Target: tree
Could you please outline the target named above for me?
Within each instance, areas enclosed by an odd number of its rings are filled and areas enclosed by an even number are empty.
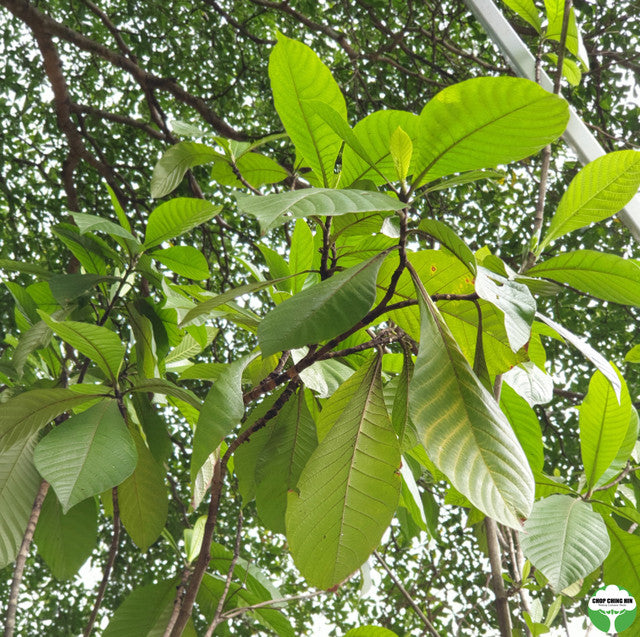
[[[325,6],[266,2],[156,5],[119,4],[107,13],[87,0],[77,6],[5,0],[4,56],[12,56],[3,79],[12,103],[5,108],[5,230],[1,266],[6,275],[5,323],[13,321],[3,351],[0,476],[2,558],[7,600],[6,634],[27,634],[92,632],[104,618],[104,635],[255,634],[255,622],[276,635],[308,632],[319,602],[338,631],[379,634],[477,634],[478,625],[539,635],[560,616],[582,615],[578,602],[596,588],[601,575],[637,595],[637,384],[619,368],[640,358],[619,335],[630,331],[640,299],[640,266],[619,254],[634,248],[612,218],[639,189],[640,153],[622,145],[634,115],[609,73],[638,72],[634,59],[618,52],[609,9],[580,5],[587,48],[583,49],[570,3],[507,3],[540,59],[547,53],[557,81],[586,79],[570,93],[575,105],[590,108],[596,130],[611,153],[581,169],[558,143],[569,112],[565,100],[509,73],[491,52],[477,53],[487,40],[459,2],[436,8],[405,3]],[[101,582],[93,595],[74,576],[89,556],[102,567]],[[373,600],[358,600],[358,589],[376,564],[384,578]],[[444,606],[447,586],[458,590],[467,616],[461,619]],[[38,601],[38,615],[16,614],[19,594]],[[47,76],[53,109],[33,100]],[[56,600],[54,591],[71,590],[82,605]],[[587,36],[599,32],[613,43],[606,49]],[[41,594],[36,583],[61,579]],[[483,594],[489,572],[494,601]],[[580,403],[579,421],[566,404]],[[316,33],[312,48],[300,41]]]

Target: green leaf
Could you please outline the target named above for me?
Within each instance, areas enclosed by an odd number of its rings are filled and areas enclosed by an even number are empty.
[[[580,408],[580,439],[581,451],[587,482],[587,487],[590,491],[598,480],[615,459],[629,427],[631,416],[631,402],[626,384],[620,376],[622,387],[619,401],[609,381],[597,370],[591,379],[588,392]]]
[[[172,247],[155,251],[152,253],[152,257],[174,272],[189,279],[198,280],[208,279],[211,275],[207,261],[203,254],[196,248],[192,246],[172,246]]]
[[[578,172],[563,195],[552,219],[546,235],[540,244],[538,254],[552,241],[572,231],[603,220],[618,212],[629,202],[636,193],[640,185],[640,152],[631,150],[613,152],[598,158],[588,164]]]
[[[378,271],[382,262],[386,256],[386,252],[377,255],[372,259],[343,271],[307,289],[284,301],[266,315],[258,327],[258,337],[263,357],[285,350],[290,350],[329,339],[347,330],[364,317],[374,304],[376,293],[376,282]]]
[[[291,290],[291,282],[289,278],[291,273],[288,265],[282,256],[276,251],[262,244],[258,244],[258,248],[263,256],[266,264],[269,269],[269,274],[272,279],[280,279],[281,282],[276,286],[279,290],[287,292]]]
[[[386,211],[402,209],[407,205],[383,193],[360,190],[336,190],[325,188],[309,188],[261,196],[236,194],[236,197],[240,211],[253,216],[260,222],[263,234],[289,220],[317,216],[334,216],[360,212]]]
[[[640,537],[621,529],[612,518],[606,517],[605,521],[611,545],[611,549],[603,564],[604,580],[610,582],[614,582],[620,587],[627,589],[636,600],[640,599]]]
[[[180,400],[185,402],[194,408],[199,411],[202,405],[197,396],[191,391],[176,385],[172,382],[162,378],[142,379],[136,378],[134,384],[130,387],[128,391],[135,392],[149,392],[172,396]]]
[[[0,452],[3,452],[18,442],[30,437],[34,433],[38,431],[62,413],[77,406],[103,396],[109,389],[96,386],[84,386],[90,388],[91,393],[81,394],[69,389],[58,388],[50,389],[37,389],[25,392],[14,397],[3,403],[0,412]]]
[[[137,431],[133,431],[133,437],[138,458],[137,464],[133,472],[118,488],[118,500],[122,523],[135,544],[144,552],[153,544],[160,535],[165,525],[168,512],[168,505],[167,492],[165,484],[165,472],[155,459]]]
[[[480,180],[490,179],[504,181],[505,177],[505,172],[496,170],[474,170],[461,173],[453,177],[449,177],[441,179],[424,188],[423,192],[428,193],[453,188],[460,185],[464,185],[470,183]]]
[[[426,233],[435,239],[443,246],[452,252],[467,268],[475,277],[477,270],[476,259],[469,247],[466,244],[455,232],[451,227],[446,224],[435,219],[423,219],[418,226],[419,230]]]
[[[611,549],[606,527],[601,515],[593,511],[591,505],[577,498],[565,495],[553,495],[535,503],[530,517],[525,524],[524,532],[521,536],[522,549],[525,555],[537,569],[541,571],[555,591],[559,592],[574,582],[584,577],[600,566]]]
[[[134,471],[136,464],[136,449],[115,400],[105,400],[58,425],[42,439],[35,449],[34,460],[39,472],[53,487],[65,513],[76,504],[120,484]]]
[[[54,274],[49,279],[49,285],[52,293],[56,300],[63,306],[69,305],[72,301],[88,292],[97,285],[104,282],[112,282],[120,280],[117,277],[104,275],[92,274],[66,274],[62,275]]]
[[[45,561],[56,579],[63,580],[72,578],[89,557],[95,547],[97,536],[97,518],[96,503],[93,498],[88,499],[71,508],[65,515],[54,493],[50,490],[45,498],[34,535],[34,539],[38,548],[38,552]]]
[[[220,330],[210,326],[200,326],[206,329],[206,336],[204,342],[198,342],[191,334],[186,333],[178,345],[168,353],[164,362],[168,365],[175,362],[182,362],[202,352],[215,338]]]
[[[565,57],[562,62],[562,74],[572,86],[578,86],[582,78],[582,74],[578,65],[572,60]],[[554,69],[557,68],[558,60],[558,56],[553,53],[548,53],[544,56],[549,59]]]
[[[279,183],[289,176],[288,171],[271,158],[254,152],[249,152],[239,157],[235,163],[235,168],[250,185],[257,188],[265,184]],[[211,177],[220,184],[240,188],[246,187],[238,178],[228,159],[218,159],[211,170]]]
[[[141,244],[134,235],[120,225],[101,217],[72,211],[71,214],[75,223],[79,228],[81,235],[90,232],[103,232],[113,237],[114,236],[120,237],[139,245]]]
[[[400,126],[391,134],[390,143],[390,151],[397,175],[400,181],[404,181],[408,174],[413,151],[413,144],[410,136]]]
[[[640,344],[633,347],[626,353],[624,361],[631,363],[640,363]]]
[[[500,398],[500,406],[512,427],[527,457],[530,466],[535,476],[543,470],[544,460],[543,438],[537,415],[530,405],[508,385],[503,383]]]
[[[380,358],[376,357],[367,364],[367,372],[349,404],[339,419],[313,453],[303,470],[295,492],[290,492],[286,516],[287,538],[295,564],[309,584],[326,589],[341,582],[364,563],[369,555],[378,545],[397,507],[400,489],[399,467],[401,462],[398,441],[388,416],[384,402],[380,377]]]
[[[540,34],[542,29],[541,26],[541,22],[538,11],[533,1],[534,0],[503,0],[506,5],[527,22]]]
[[[148,249],[174,237],[178,236],[211,219],[219,212],[221,206],[216,206],[202,199],[179,197],[170,200],[161,204],[153,210],[149,217],[145,235],[144,248]]]
[[[119,335],[105,327],[93,324],[70,321],[58,322],[43,312],[39,311],[40,316],[56,335],[94,362],[109,376],[114,383],[116,382],[124,359],[125,347]]]
[[[640,421],[637,410],[632,406],[630,422],[627,431],[618,451],[615,458],[595,484],[595,488],[607,484],[619,475],[624,468],[633,452],[638,441],[638,436],[640,425]]]
[[[21,312],[31,325],[32,325],[38,322],[38,307],[36,303],[24,287],[9,281],[4,281],[5,285],[11,294],[16,304],[17,309]]]
[[[559,336],[563,338],[576,348],[584,356],[605,376],[613,388],[616,396],[619,400],[622,387],[621,382],[615,369],[601,354],[594,349],[585,341],[561,325],[536,311],[536,318],[552,328]]]
[[[173,191],[180,183],[188,170],[196,166],[209,163],[223,156],[212,148],[204,144],[186,141],[182,141],[169,148],[155,165],[151,181],[151,197],[156,198],[161,198]]]
[[[565,5],[564,0],[544,0],[548,21],[546,29],[545,38],[557,41],[561,41],[564,16],[564,9]],[[578,28],[574,8],[571,6],[565,46],[568,51],[569,51],[580,60],[586,70],[589,69],[588,55]]]
[[[486,77],[471,79],[445,88],[429,101],[421,113],[417,140],[413,148],[417,157],[414,172],[417,184],[427,183],[445,175],[517,161],[533,154],[559,137],[565,129],[569,116],[567,103],[563,99],[549,93],[533,82],[525,79],[505,77]]]
[[[256,464],[256,503],[258,514],[263,523],[274,532],[285,533],[285,513],[287,502],[287,492],[295,488],[302,470],[318,443],[315,424],[306,405],[304,391],[299,391],[296,397],[289,400],[278,415]]]
[[[33,462],[33,450],[38,440],[38,434],[24,435],[12,446],[3,449],[0,455],[0,509],[2,513],[0,517],[0,570],[14,561],[23,538],[31,512],[32,506],[40,485],[40,478]],[[7,403],[5,402],[0,410],[0,420]]]
[[[415,426],[409,416],[409,401],[410,395],[409,391],[410,383],[414,370],[414,365],[410,354],[405,351],[402,370],[398,377],[398,382],[394,398],[391,416],[391,420],[399,440],[401,453],[413,448],[419,443],[418,435]]]
[[[202,406],[195,432],[193,443],[193,452],[191,462],[191,480],[194,484],[198,472],[211,453],[215,451],[222,441],[244,417],[244,404],[242,390],[242,375],[245,368],[256,355],[252,354],[241,358],[226,366],[211,387]]]
[[[48,269],[35,263],[22,262],[4,258],[0,258],[0,269],[10,272],[17,272],[35,275],[42,279],[48,279],[52,274]]]
[[[527,361],[518,365],[504,374],[504,381],[510,385],[531,407],[537,404],[548,404],[553,398],[553,392],[554,386],[552,377],[547,374],[531,361]]]
[[[397,633],[393,632],[386,628],[370,625],[366,626],[363,626],[351,629],[346,633],[344,637],[397,637]]]
[[[288,38],[278,32],[277,37],[278,41],[271,54],[269,61],[269,74],[275,107],[287,133],[297,150],[325,186],[329,186],[333,180],[335,162],[342,143],[341,139],[326,122],[317,115],[309,102],[315,100],[326,103],[335,110],[346,120],[346,106],[344,98],[330,71],[307,45]]]
[[[107,261],[112,261],[116,263],[121,263],[121,259],[116,251],[111,249],[106,242],[98,237],[91,234],[81,235],[76,227],[66,224],[59,224],[52,229],[53,234],[57,236],[78,260],[88,273],[92,273],[103,275],[107,274]]]
[[[113,614],[107,627],[104,631],[103,637],[161,637],[164,633],[172,613],[176,594],[176,590],[180,582],[179,577],[136,588],[131,592]],[[183,637],[196,637],[195,631],[190,621],[183,633]]]
[[[311,269],[313,263],[314,253],[314,241],[312,233],[308,225],[304,219],[298,219],[295,224],[294,230],[291,237],[291,248],[289,254],[289,269],[291,273],[295,274],[304,272]],[[294,294],[302,290],[306,277],[297,277],[292,279],[291,284],[291,291]]]
[[[355,125],[353,135],[358,145],[348,144],[344,151],[342,160],[343,164],[340,185],[346,187],[363,180],[370,180],[376,185],[397,181],[397,172],[391,150],[391,138],[399,126],[407,135],[411,143],[415,146],[419,119],[415,114],[404,111],[394,110],[380,110],[369,115]],[[410,175],[413,168],[411,164],[407,171]],[[415,159],[415,147],[411,157]]]
[[[414,279],[418,293],[421,317],[420,346],[413,376],[410,385],[410,414],[429,457],[451,482],[456,489],[485,514],[508,526],[519,529],[522,518],[529,516],[534,496],[534,480],[526,457],[510,425],[493,398],[476,377],[434,304],[418,279]]]
[[[526,273],[531,276],[539,276],[568,285],[580,291],[604,300],[622,304],[640,306],[640,264],[613,254],[598,252],[593,250],[579,250],[565,253],[538,264]]]
[[[504,314],[505,327],[511,348],[515,352],[528,343],[531,337],[531,327],[535,316],[536,304],[534,299],[529,290],[524,284],[513,281],[492,272],[480,266],[476,275],[475,288],[478,295],[501,310]]]

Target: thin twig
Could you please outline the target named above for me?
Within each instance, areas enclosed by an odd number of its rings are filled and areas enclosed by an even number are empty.
[[[411,596],[387,564],[377,550],[372,553],[382,566],[401,593],[422,621],[432,637],[441,637],[433,625],[420,608],[416,601]]]
[[[485,520],[485,524],[487,539],[487,544],[491,569],[491,581],[492,587],[495,597],[495,605],[497,614],[500,633],[501,637],[511,637],[512,632],[511,620],[507,595],[504,586],[504,582],[502,576],[502,563],[498,537],[497,524],[495,520],[488,517]]]
[[[104,567],[102,580],[101,580],[95,602],[88,622],[83,633],[83,637],[89,637],[93,629],[98,613],[100,607],[104,597],[108,583],[118,551],[120,532],[120,520],[117,487],[113,487],[112,492],[113,516],[113,533],[107,560]]]
[[[15,628],[19,591],[23,576],[26,562],[37,523],[42,507],[45,498],[49,488],[49,483],[43,479],[38,489],[24,535],[18,553],[15,564],[7,607],[4,637],[13,637]]]
[[[308,599],[329,593],[331,591],[323,590],[316,591],[305,593],[284,598],[282,598],[267,600],[249,606],[239,607],[225,613],[224,614],[224,618],[228,620],[245,613],[257,609],[277,605],[285,604],[294,601]]]

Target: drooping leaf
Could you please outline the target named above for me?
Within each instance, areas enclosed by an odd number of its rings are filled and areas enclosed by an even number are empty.
[[[65,513],[79,502],[117,486],[133,472],[137,459],[135,447],[115,400],[104,400],[57,426],[43,438],[37,446],[34,455],[34,460],[39,472],[53,487]]]
[[[541,22],[538,11],[533,1],[534,0],[503,0],[506,5],[527,22],[539,33],[541,33]]]
[[[413,376],[410,385],[410,414],[429,457],[451,482],[456,489],[481,511],[502,523],[517,529],[530,512],[534,494],[533,476],[526,457],[510,425],[493,398],[476,377],[444,321],[419,280],[415,279],[419,299],[421,319],[420,346]]]
[[[372,113],[356,124],[353,130],[354,135],[360,148],[356,149],[349,145],[345,148],[343,155],[343,168],[340,185],[346,187],[363,180],[369,180],[377,185],[397,181],[398,178],[390,146],[392,136],[399,126],[406,133],[411,143],[415,145],[418,125],[418,115],[404,111],[392,110],[383,110]],[[407,174],[411,174],[412,167],[410,162]],[[366,159],[361,155],[366,152]],[[415,151],[410,157],[414,158]],[[370,165],[372,161],[375,168]]]
[[[502,384],[500,406],[510,423],[526,455],[534,475],[542,472],[544,461],[544,454],[542,434],[537,415],[530,405],[507,384]]]
[[[114,332],[102,326],[74,321],[57,321],[43,312],[39,311],[41,317],[53,331],[59,337],[94,362],[115,382],[118,377],[120,369],[124,359],[125,347],[120,337]]]
[[[310,457],[302,472],[295,491],[289,493],[286,517],[287,538],[295,564],[308,582],[321,588],[328,588],[340,582],[361,566],[380,541],[383,533],[390,522],[398,502],[400,483],[398,472],[400,464],[399,444],[385,408],[380,379],[380,360],[376,356],[367,366],[367,372],[349,404],[335,424]]]
[[[325,186],[332,185],[334,165],[342,143],[341,139],[325,121],[318,116],[309,102],[314,100],[324,102],[334,109],[346,120],[346,103],[338,85],[333,78],[329,70],[308,46],[277,33],[278,41],[271,54],[269,61],[269,74],[275,107],[287,133],[300,154]]]
[[[599,252],[591,250],[578,250],[572,252],[562,253],[544,262],[539,263],[527,272],[528,275],[544,277],[568,285],[580,291],[608,301],[629,305],[640,306],[640,266],[635,262],[612,254]]]
[[[452,188],[481,180],[489,179],[498,180],[504,180],[506,172],[497,170],[471,170],[452,177],[446,177],[432,183],[427,187],[424,188],[423,192],[428,193]]]
[[[40,478],[33,462],[33,451],[38,439],[37,433],[19,438],[13,446],[3,449],[0,455],[0,509],[2,513],[0,517],[0,570],[12,562],[17,554],[23,538],[31,512],[33,503],[39,488]]]
[[[97,515],[95,499],[90,498],[76,505],[65,514],[53,491],[49,490],[42,507],[35,532],[34,537],[39,553],[45,561],[56,579],[64,580],[72,578],[89,557],[95,547],[97,536]]]
[[[614,480],[625,467],[635,449],[638,437],[640,426],[640,421],[637,410],[632,407],[630,420],[626,434],[614,459],[595,484],[595,487],[600,487]]]
[[[127,230],[120,225],[101,217],[72,211],[71,214],[82,235],[88,232],[103,232],[113,237],[121,237],[135,244],[139,245],[139,241]]]
[[[203,254],[196,248],[192,246],[173,246],[166,249],[157,250],[152,253],[153,258],[160,262],[172,271],[185,277],[195,280],[201,280],[209,278],[211,275],[207,261]]]
[[[75,299],[87,293],[100,283],[117,281],[118,277],[94,274],[68,274],[60,275],[56,274],[49,277],[49,284],[52,294],[61,306],[69,305]]]
[[[521,539],[522,548],[525,556],[549,581],[554,590],[559,592],[574,582],[587,575],[599,566],[608,555],[610,548],[610,543],[606,527],[601,515],[593,511],[591,505],[579,499],[566,495],[553,495],[535,503],[530,517],[527,521]]]
[[[373,305],[376,294],[376,282],[378,271],[387,253],[381,253],[364,263],[354,266],[302,291],[281,303],[267,314],[258,327],[258,337],[263,357],[285,350],[290,350],[329,339],[347,330],[364,317]]]
[[[615,582],[618,586],[626,588],[636,600],[640,599],[640,537],[632,533],[629,533],[618,526],[613,518],[607,517],[605,521],[611,545],[611,549],[603,564],[604,579],[608,582]]]
[[[186,141],[181,141],[168,149],[154,167],[150,188],[152,198],[161,198],[173,191],[180,183],[188,170],[196,166],[209,163],[216,159],[225,156],[204,144]]]
[[[601,372],[596,370],[589,385],[589,390],[580,408],[580,441],[582,458],[587,480],[587,488],[591,489],[616,457],[630,424],[632,406],[626,383],[621,379],[622,389],[618,400],[611,385]]]
[[[0,411],[0,453],[17,443],[29,437],[64,412],[74,407],[101,397],[107,392],[108,388],[92,386],[89,393],[79,393],[70,389],[57,388],[51,389],[37,389],[28,391],[18,395],[2,404]]]
[[[415,426],[411,420],[409,414],[409,399],[410,395],[409,391],[410,383],[414,370],[414,365],[410,355],[405,352],[402,369],[398,377],[398,381],[391,414],[391,420],[399,440],[401,453],[413,448],[420,443]]]
[[[179,386],[169,380],[160,378],[155,378],[147,379],[144,378],[135,380],[129,391],[134,392],[157,393],[174,397],[186,403],[195,409],[199,411],[202,404],[196,395],[189,390]]]
[[[236,194],[236,198],[240,211],[255,217],[259,221],[263,234],[289,220],[319,216],[337,216],[351,213],[399,210],[407,205],[383,193],[360,190],[336,190],[325,188],[309,188],[257,197],[253,195]]]
[[[419,230],[428,234],[453,253],[467,268],[475,277],[477,270],[476,259],[469,247],[464,242],[448,225],[435,219],[423,219],[420,223]]]
[[[144,248],[147,249],[160,244],[168,239],[178,236],[211,219],[219,212],[220,208],[203,199],[179,197],[170,200],[161,204],[153,210],[149,217],[146,229]]]
[[[616,213],[624,207],[636,193],[640,185],[640,152],[631,150],[613,152],[598,158],[581,169],[571,182],[561,199],[546,234],[539,247],[539,253],[552,241],[572,231],[605,219]]]
[[[504,314],[505,327],[512,350],[516,352],[530,340],[531,334],[531,327],[534,319],[536,308],[536,303],[528,288],[523,284],[508,279],[492,272],[479,265],[476,276],[475,289],[479,296],[500,309]]]
[[[161,637],[164,633],[172,613],[177,587],[180,583],[179,578],[173,578],[136,588],[132,591],[114,613],[103,633],[104,637]],[[190,621],[183,633],[183,637],[195,637],[196,633]]]
[[[252,354],[241,358],[228,365],[218,377],[209,391],[201,409],[194,437],[191,464],[191,481],[195,481],[198,472],[206,460],[215,450],[223,440],[241,420],[244,414],[244,405],[242,391],[242,375],[247,364],[256,356]]]
[[[165,472],[155,459],[137,431],[133,431],[133,437],[138,460],[133,472],[118,488],[118,500],[122,523],[135,544],[144,552],[156,541],[165,525],[168,512],[167,491],[164,478]]]
[[[278,533],[285,533],[285,514],[287,502],[287,492],[295,488],[301,472],[311,454],[318,444],[315,424],[307,407],[303,391],[299,391],[297,396],[288,401],[278,415],[277,419],[270,431],[270,438],[266,441],[256,465],[256,503],[258,514],[267,527]]]
[[[574,334],[563,326],[536,311],[536,318],[552,328],[559,336],[567,341],[577,349],[604,375],[611,384],[617,398],[619,398],[622,388],[620,380],[615,369],[603,356],[589,345],[586,341]]]
[[[505,77],[487,77],[472,79],[447,87],[430,100],[421,112],[417,141],[414,145],[414,152],[417,156],[414,171],[420,183],[427,183],[445,175],[516,161],[535,153],[561,135],[568,121],[568,107],[564,100],[546,91],[533,82],[525,79]]]

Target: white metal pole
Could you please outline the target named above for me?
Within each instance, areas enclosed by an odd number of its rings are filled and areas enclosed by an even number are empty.
[[[535,58],[492,0],[465,0],[466,4],[483,26],[517,75],[530,79],[535,81]],[[586,164],[605,154],[605,151],[574,109],[569,105],[570,115],[569,123],[562,137],[573,149],[582,163]],[[636,195],[617,215],[629,229],[635,238],[640,242],[640,196]],[[553,83],[547,74],[542,70],[540,83],[546,90],[553,91]]]

